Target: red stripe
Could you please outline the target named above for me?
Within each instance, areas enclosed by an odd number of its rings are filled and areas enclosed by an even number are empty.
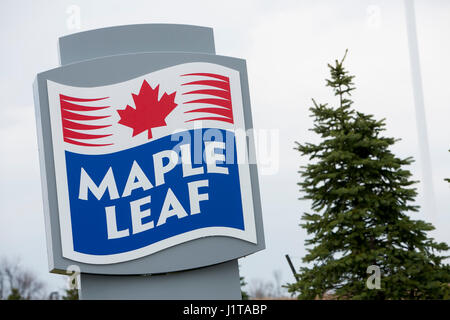
[[[86,134],[74,131],[64,128],[63,129],[63,134],[65,138],[80,139],[96,139],[110,136],[113,134],[100,135]]]
[[[92,144],[80,142],[71,139],[65,138],[64,137],[64,141],[71,144],[82,146],[104,146],[113,145],[112,143],[110,144]]]
[[[231,99],[230,94],[228,91],[219,90],[211,89],[204,89],[202,90],[196,90],[184,93],[183,94],[183,95],[192,94],[203,94],[210,95],[218,97],[227,99]]]
[[[63,120],[65,119],[74,120],[95,120],[102,119],[110,117],[111,116],[90,116],[79,114],[73,113],[62,109],[61,112]]]
[[[208,73],[192,73],[188,74],[184,74],[180,76],[205,76],[214,78],[218,79],[229,82],[229,78],[228,77],[216,74]]]
[[[182,84],[183,86],[186,85],[204,85],[219,88],[226,90],[230,90],[228,81],[226,82],[215,80],[198,80],[200,81],[195,81],[187,83]]]
[[[112,125],[92,125],[82,124],[70,121],[66,119],[63,119],[62,121],[64,130],[65,129],[85,130],[103,129],[102,128],[110,127]]]
[[[211,99],[199,99],[186,102],[185,103],[185,104],[198,103],[202,103],[215,105],[228,108],[231,108],[231,103],[229,100],[217,99],[209,98]]]
[[[85,99],[73,97],[68,96],[60,94],[60,98],[62,101],[62,99],[71,101],[82,102],[97,101],[109,98],[109,97],[100,98],[90,99]]]
[[[201,109],[196,109],[187,111],[184,113],[201,113],[199,112],[210,113],[225,116],[231,118],[232,118],[232,111],[228,109],[216,108],[199,108]]]
[[[81,111],[90,111],[101,110],[107,108],[109,108],[109,106],[93,107],[89,106],[85,106],[71,103],[72,102],[69,102],[61,100],[61,108],[66,109],[64,110]]]
[[[214,120],[227,122],[229,123],[233,123],[233,120],[228,118],[216,117],[201,117],[203,118],[198,118],[186,121],[184,122],[188,122],[202,120]]]

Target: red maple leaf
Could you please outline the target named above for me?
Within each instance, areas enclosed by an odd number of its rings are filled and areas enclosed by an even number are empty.
[[[135,109],[128,105],[122,110],[117,110],[121,118],[118,123],[133,129],[132,137],[133,137],[147,130],[148,130],[148,139],[152,139],[152,134],[151,129],[157,127],[166,126],[165,118],[171,113],[173,109],[177,106],[174,102],[176,92],[169,94],[165,93],[158,102],[159,85],[153,89],[146,80],[144,80],[138,95],[132,94],[135,105]]]

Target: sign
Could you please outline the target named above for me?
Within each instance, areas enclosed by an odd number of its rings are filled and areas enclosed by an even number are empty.
[[[52,81],[47,82],[55,168],[63,256],[76,261],[97,264],[116,263],[138,258],[193,239],[210,236],[228,236],[256,243],[256,237],[250,177],[246,154],[246,139],[238,139],[235,131],[245,127],[239,73],[234,70],[212,63],[186,63],[167,68],[126,81],[106,86],[86,88],[63,85]]]
[[[82,274],[128,275],[165,273],[200,268],[238,259],[265,248],[256,164],[249,162],[249,155],[254,155],[250,101],[245,60],[216,55],[212,29],[199,26],[151,24],[113,27],[87,31],[59,38],[61,66],[38,74],[34,86],[37,125],[47,243],[50,271],[59,273],[76,264]]]

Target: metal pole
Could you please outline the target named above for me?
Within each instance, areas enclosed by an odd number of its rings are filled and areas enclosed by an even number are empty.
[[[288,254],[285,255],[287,261],[294,276],[297,282],[298,280],[299,282],[299,279],[292,262]]]
[[[410,62],[412,77],[412,83],[414,98],[416,118],[420,156],[422,171],[422,176],[425,212],[427,212],[431,218],[435,218],[436,209],[434,195],[433,178],[428,139],[427,126],[423,92],[419,53],[417,35],[415,15],[414,4],[414,0],[405,0],[406,23],[409,48]]]

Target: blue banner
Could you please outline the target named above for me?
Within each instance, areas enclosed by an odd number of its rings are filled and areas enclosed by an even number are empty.
[[[183,134],[193,138],[182,142],[169,135],[136,147],[112,153],[99,155],[88,155],[65,151],[74,252],[96,255],[106,255],[132,251],[193,230],[211,227],[224,227],[244,230],[244,221],[238,168],[235,143],[235,138],[232,132],[215,128],[227,141],[218,141],[216,134],[209,137],[205,133],[206,129],[187,130]],[[214,148],[213,152],[218,157],[227,161],[215,161],[212,165],[205,156],[205,145],[214,142],[223,142],[224,148]],[[163,155],[171,154],[171,149],[177,154],[178,162],[171,167],[169,158]],[[191,155],[190,163],[184,169],[181,159],[184,150],[184,156]],[[202,138],[199,144],[194,142],[196,134]]]

